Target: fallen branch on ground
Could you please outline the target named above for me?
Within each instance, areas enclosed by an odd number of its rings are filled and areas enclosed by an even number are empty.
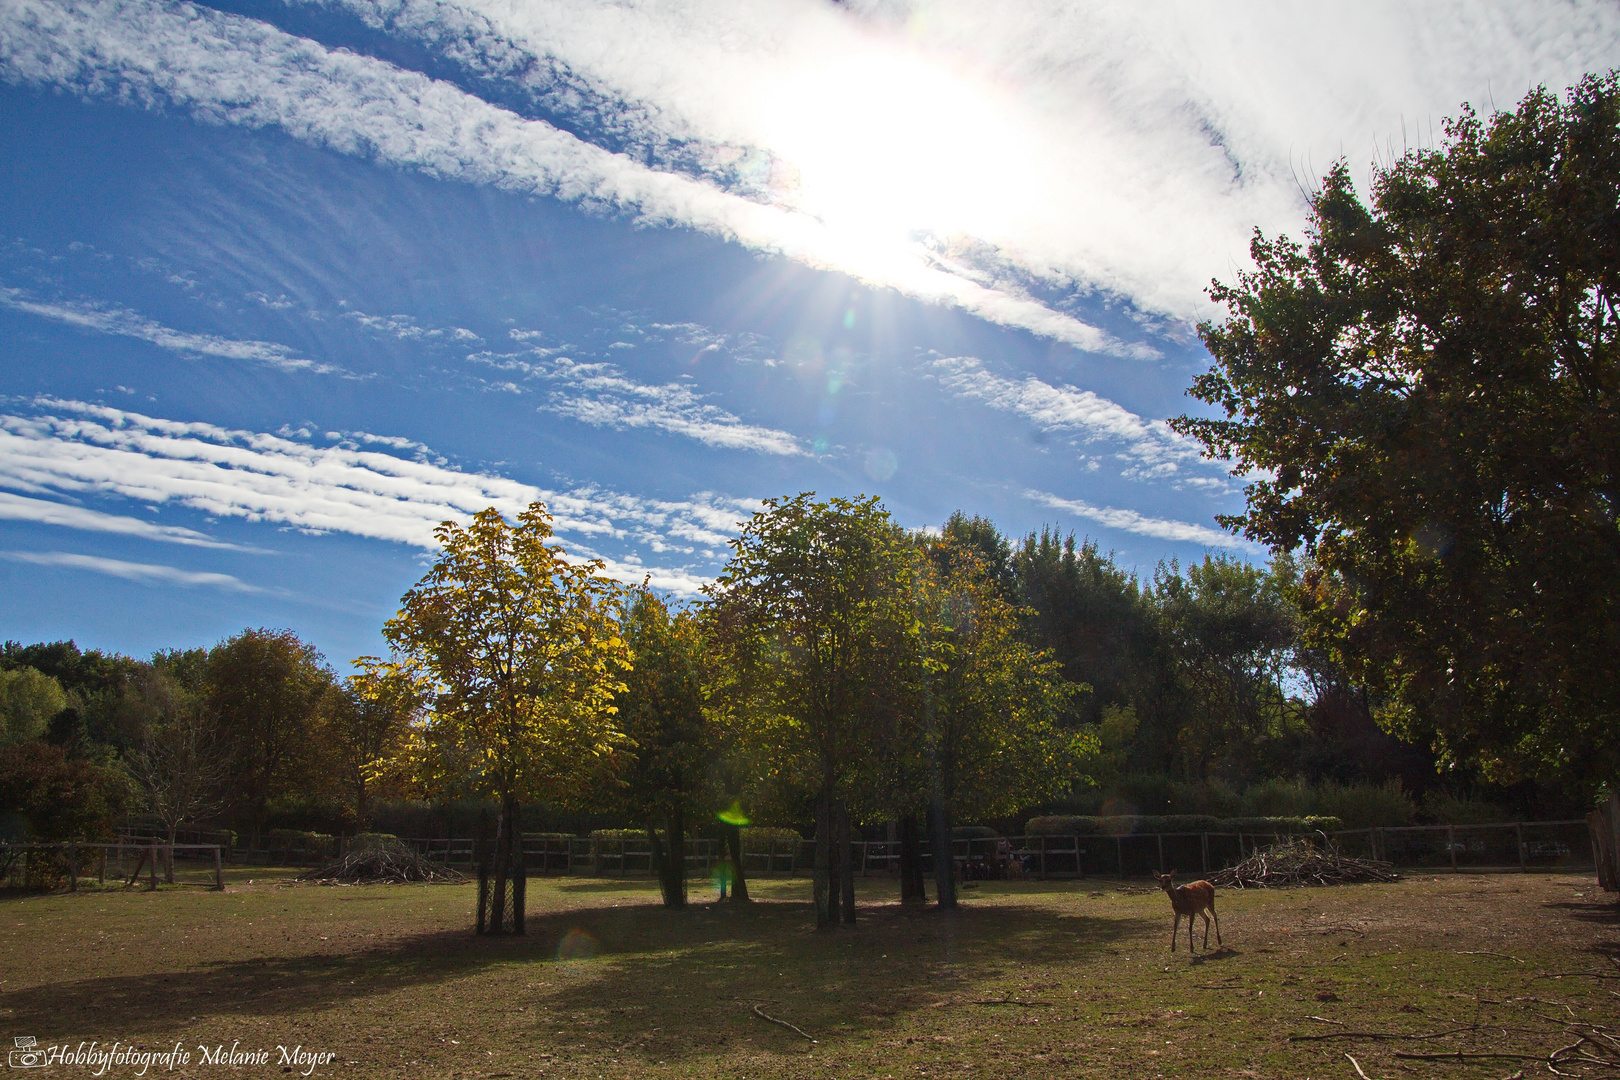
[[[1349,1031],[1310,1035],[1288,1035],[1289,1041],[1320,1041],[1339,1038],[1358,1038],[1421,1041],[1438,1038],[1462,1032],[1476,1029],[1479,1025],[1466,1025],[1431,1034],[1386,1033]]]
[[[395,883],[458,882],[467,881],[466,876],[455,870],[422,857],[413,849],[401,843],[387,841],[352,850],[340,859],[299,875],[294,881],[331,884],[374,882]]]
[[[1345,856],[1333,845],[1319,846],[1307,837],[1296,837],[1255,852],[1246,859],[1211,876],[1210,881],[1219,886],[1238,889],[1301,886],[1323,886],[1372,881],[1391,882],[1400,879],[1389,863]],[[1357,932],[1344,927],[1340,932]]]
[[[753,1008],[754,1014],[760,1018],[781,1026],[794,1032],[814,1044],[818,1041],[792,1023],[770,1016],[764,1012],[761,1005],[755,1004]]]

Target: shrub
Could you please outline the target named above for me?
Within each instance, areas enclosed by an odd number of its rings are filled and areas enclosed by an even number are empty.
[[[11,811],[26,820],[31,837],[40,841],[95,840],[110,836],[117,821],[134,795],[130,783],[123,773],[82,759],[70,758],[62,748],[36,741],[0,748],[0,812]]]
[[[1342,827],[1337,819],[1329,817],[1258,817],[1223,819],[1208,815],[1183,815],[1110,817],[1060,815],[1032,818],[1025,827],[1030,835],[1113,835],[1243,831],[1289,833],[1320,830],[1333,831]]]
[[[356,834],[349,841],[348,846],[351,851],[357,851],[371,848],[390,849],[397,844],[398,839],[394,834],[377,832]]]
[[[1000,834],[993,828],[987,826],[973,825],[965,825],[952,827],[952,838],[957,840],[966,839],[970,840],[981,839],[998,839]]]
[[[1360,829],[1374,827],[1392,827],[1410,824],[1416,818],[1417,808],[1411,797],[1404,792],[1400,780],[1393,778],[1381,785],[1364,782],[1347,785],[1327,783],[1320,788],[1313,813],[1337,817],[1343,822],[1342,829]]]
[[[275,851],[301,851],[327,856],[336,855],[337,839],[329,834],[291,829],[273,829],[265,832],[265,842],[268,849]]]
[[[1422,807],[1423,816],[1438,824],[1485,824],[1516,821],[1519,817],[1509,808],[1490,801],[1443,791],[1432,791],[1424,796]]]
[[[1287,834],[1320,830],[1326,832],[1336,831],[1342,828],[1342,823],[1336,818],[1324,816],[1256,816],[1225,819],[1221,822],[1221,831]]]

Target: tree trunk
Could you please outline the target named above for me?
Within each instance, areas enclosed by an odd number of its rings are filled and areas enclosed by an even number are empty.
[[[852,926],[856,921],[854,876],[851,827],[847,803],[840,799],[837,805],[838,826],[837,831],[841,921]]]
[[[174,847],[177,836],[178,822],[169,826],[167,835],[168,843],[166,870],[166,884],[174,885]]]
[[[931,829],[937,902],[941,909],[950,910],[957,906],[954,854],[952,849],[950,816],[944,801],[937,798],[930,801],[929,816]]]
[[[899,821],[900,833],[900,850],[899,863],[901,898],[903,903],[927,902],[922,868],[918,822],[914,814],[902,815]]]
[[[652,844],[655,866],[658,876],[664,906],[671,908],[683,908],[686,903],[684,840],[684,814],[682,809],[677,807],[666,816],[667,846],[654,827],[648,826],[648,833]]]
[[[526,854],[524,848],[520,803],[514,798],[510,803],[509,820],[510,841],[512,854],[512,929],[514,934],[522,935],[526,934]]]
[[[477,834],[475,840],[475,857],[478,869],[478,887],[475,932],[481,936],[489,932],[490,877],[492,858],[492,841],[488,808],[481,810]]]
[[[833,826],[829,792],[825,788],[817,800],[817,809],[813,889],[817,929],[825,929],[834,922],[831,899],[834,886],[832,866]]]
[[[733,876],[730,898],[733,903],[748,903],[749,899],[743,862],[743,852],[740,826],[727,823],[724,827],[727,849],[729,853]]]
[[[495,861],[489,932],[496,934],[504,933],[507,925],[507,894],[508,874],[511,858],[510,831],[509,817],[507,812],[508,802],[503,800],[496,827]]]

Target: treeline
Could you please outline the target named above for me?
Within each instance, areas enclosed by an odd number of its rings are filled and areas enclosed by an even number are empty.
[[[822,685],[852,695],[841,703],[799,700],[786,675],[817,643],[791,641],[793,619],[813,619],[778,574],[745,597],[747,569],[736,561],[706,603],[678,611],[645,591],[608,598],[606,625],[627,644],[608,695],[594,706],[615,734],[566,746],[567,757],[525,763],[540,773],[523,787],[525,828],[645,824],[723,828],[714,813],[734,804],[733,819],[815,829],[828,791],[854,827],[927,811],[944,775],[951,819],[1019,828],[1033,814],[1326,814],[1353,824],[1410,821],[1423,810],[1450,820],[1569,811],[1554,791],[1488,788],[1456,771],[1439,784],[1432,755],[1383,733],[1375,721],[1377,702],[1299,641],[1296,570],[1286,559],[1259,566],[1220,556],[1138,577],[1092,543],[1046,530],[1012,541],[986,519],[955,514],[936,537],[901,534],[874,505],[798,504],[806,552],[842,519],[860,516],[876,579],[855,582],[840,618],[857,620],[871,639],[842,659],[865,672],[810,671]],[[55,839],[105,836],[127,814],[155,817],[171,834],[183,825],[224,824],[254,842],[274,827],[341,832],[472,828],[479,799],[496,794],[473,741],[452,739],[431,718],[447,714],[446,690],[406,663],[361,657],[352,676],[339,677],[316,649],[287,630],[248,629],[208,649],[162,651],[145,660],[78,649],[72,642],[6,644],[0,652],[0,812],[5,833]],[[815,708],[830,709],[815,746],[797,745]],[[901,623],[934,635],[920,646],[899,640]],[[884,614],[878,585],[904,587]]]

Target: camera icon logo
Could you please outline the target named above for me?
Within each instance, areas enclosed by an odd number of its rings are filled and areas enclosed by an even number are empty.
[[[46,1067],[46,1050],[36,1047],[37,1039],[31,1036],[18,1036],[14,1038],[14,1043],[17,1048],[9,1052],[9,1065],[13,1068],[31,1068]]]

